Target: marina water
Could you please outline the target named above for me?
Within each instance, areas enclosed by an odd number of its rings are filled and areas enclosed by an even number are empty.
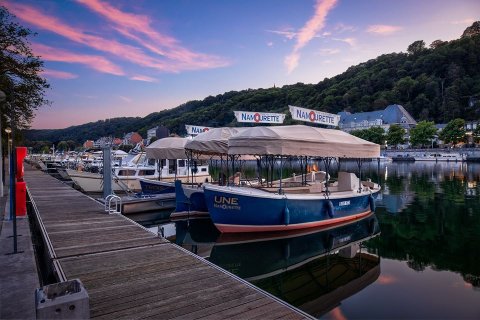
[[[297,234],[272,235],[266,234],[235,236],[221,235],[209,220],[182,221],[160,228],[173,241],[315,317],[328,319],[351,318],[385,319],[389,318],[480,319],[480,200],[479,194],[480,164],[461,162],[392,162],[380,163],[373,161],[364,164],[362,175],[382,184],[382,191],[377,200],[375,215],[359,221],[327,230],[313,230]],[[341,163],[340,170],[357,170],[357,163]]]

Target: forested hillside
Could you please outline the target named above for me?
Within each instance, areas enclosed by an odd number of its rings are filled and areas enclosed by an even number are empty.
[[[383,109],[390,104],[402,104],[416,120],[428,120],[437,123],[445,123],[452,119],[460,117],[466,120],[475,120],[479,118],[480,98],[480,23],[476,22],[467,29],[460,39],[447,42],[437,40],[427,47],[423,40],[416,41],[406,48],[406,52],[386,54],[352,67],[343,73],[315,84],[307,84],[299,83],[278,88],[233,91],[215,96],[210,96],[201,101],[191,101],[172,109],[153,113],[143,118],[119,118],[76,126],[58,130],[30,130],[25,133],[27,140],[44,140],[55,142],[62,140],[72,140],[80,143],[87,139],[96,139],[102,136],[119,136],[130,131],[138,131],[144,135],[147,129],[157,125],[166,125],[172,133],[185,134],[185,124],[209,126],[236,126],[233,110],[276,112],[287,113],[286,124],[293,122],[288,112],[288,104],[334,113],[344,110],[355,112]]]

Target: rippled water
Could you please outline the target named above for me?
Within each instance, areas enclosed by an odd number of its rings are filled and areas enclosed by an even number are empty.
[[[393,163],[379,164],[373,162],[365,165],[363,177],[369,177],[382,184],[383,190],[377,201],[376,214],[359,221],[326,230],[311,230],[291,234],[220,235],[208,219],[176,223],[174,241],[186,248],[314,316],[329,319],[365,318],[480,319],[480,209],[479,192],[480,164],[458,163]],[[356,164],[343,164],[341,170],[356,169]]]

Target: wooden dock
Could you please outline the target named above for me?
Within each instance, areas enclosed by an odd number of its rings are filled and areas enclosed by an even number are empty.
[[[38,170],[32,169],[26,165],[25,178],[30,199],[58,282],[79,278],[85,286],[90,298],[90,318],[126,318],[197,319],[202,318],[215,319],[236,318],[249,319],[254,318],[269,319],[286,318],[293,319],[310,318],[309,316],[233,275],[152,233],[124,216],[107,214],[99,203],[50,176]]]

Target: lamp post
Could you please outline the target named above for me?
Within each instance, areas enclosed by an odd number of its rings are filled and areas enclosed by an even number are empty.
[[[7,146],[8,158],[10,162],[11,147],[12,143],[12,138],[11,140],[10,135],[12,131],[10,127],[6,127],[5,130],[5,131],[7,134]]]
[[[3,174],[4,170],[3,159],[2,140],[1,138],[2,134],[1,125],[1,116],[0,119],[0,197],[3,197],[4,195],[4,191],[3,186],[4,188],[3,178],[4,180]],[[0,89],[0,111],[2,108],[3,103],[6,99],[6,94],[2,91]],[[3,110],[2,113],[3,115]]]

